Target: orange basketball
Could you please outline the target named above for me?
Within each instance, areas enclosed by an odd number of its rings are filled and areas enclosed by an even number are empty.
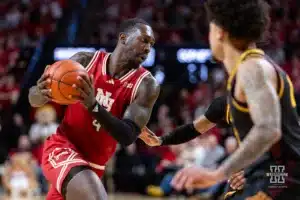
[[[51,82],[50,83],[49,88],[51,88],[51,96],[54,102],[65,105],[73,104],[77,102],[77,100],[73,98],[70,98],[70,94],[72,96],[79,96],[79,92],[74,88],[71,86],[74,84],[80,86],[81,82],[77,79],[78,75],[83,74],[88,75],[86,71],[82,65],[74,61],[70,60],[64,60],[56,62],[46,69],[45,74],[49,74]]]

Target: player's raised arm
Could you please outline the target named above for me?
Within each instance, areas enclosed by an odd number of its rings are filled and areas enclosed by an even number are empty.
[[[244,91],[249,109],[254,125],[247,136],[236,151],[221,165],[220,170],[227,177],[253,163],[256,159],[264,154],[275,143],[281,138],[281,114],[279,98],[273,85],[270,79],[274,74],[268,68],[264,68],[265,61],[257,59],[249,59],[239,67],[238,78]]]
[[[202,115],[195,120],[191,123],[181,126],[177,128],[171,132],[166,134],[161,137],[157,137],[152,131],[147,128],[144,128],[141,135],[138,137],[141,139],[149,146],[172,145],[182,144],[194,139],[200,135],[206,132],[217,125],[220,127],[226,127],[230,125],[226,121],[226,113],[227,105],[226,96],[222,96],[214,99],[208,108],[204,115]]]
[[[29,102],[32,107],[40,107],[47,103],[51,98],[51,91],[47,86],[50,82],[49,78],[47,74],[43,74],[38,81],[36,85],[31,87],[29,91],[29,96],[28,94]],[[70,58],[70,59],[75,61],[79,63],[83,66],[86,67],[90,62],[94,55],[94,53],[88,52],[79,52],[75,54]],[[46,70],[48,66],[44,69]]]

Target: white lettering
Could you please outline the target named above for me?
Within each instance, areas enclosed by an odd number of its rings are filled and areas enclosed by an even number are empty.
[[[112,93],[106,91],[105,93],[102,88],[97,88],[97,91],[96,100],[100,106],[104,107],[108,112],[110,112],[113,105],[115,101],[112,97],[111,99]],[[97,132],[99,132],[100,128],[101,128],[101,124],[96,120],[93,121],[93,126],[94,126]],[[94,108],[94,112],[96,112],[98,111],[98,107],[97,106]]]
[[[104,93],[103,89],[99,88],[97,90],[96,101],[102,106],[109,112],[110,111],[115,100],[111,98],[112,94],[113,93],[107,92]]]

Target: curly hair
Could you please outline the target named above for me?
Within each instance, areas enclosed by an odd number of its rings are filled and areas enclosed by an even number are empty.
[[[228,32],[230,37],[235,39],[244,40],[251,42],[257,41],[261,39],[267,28],[269,24],[269,7],[267,3],[263,0],[207,0],[206,4],[205,4],[208,20],[222,27],[226,31]]]

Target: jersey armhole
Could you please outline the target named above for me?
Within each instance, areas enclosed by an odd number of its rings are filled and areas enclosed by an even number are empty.
[[[141,75],[136,82],[134,86],[132,91],[130,100],[130,104],[133,102],[136,97],[137,92],[140,85],[143,79],[149,74],[151,73],[149,71],[145,71],[145,72],[141,74]]]
[[[94,55],[89,63],[86,67],[86,71],[89,72],[93,66],[97,59],[100,54],[100,51],[96,51]]]

